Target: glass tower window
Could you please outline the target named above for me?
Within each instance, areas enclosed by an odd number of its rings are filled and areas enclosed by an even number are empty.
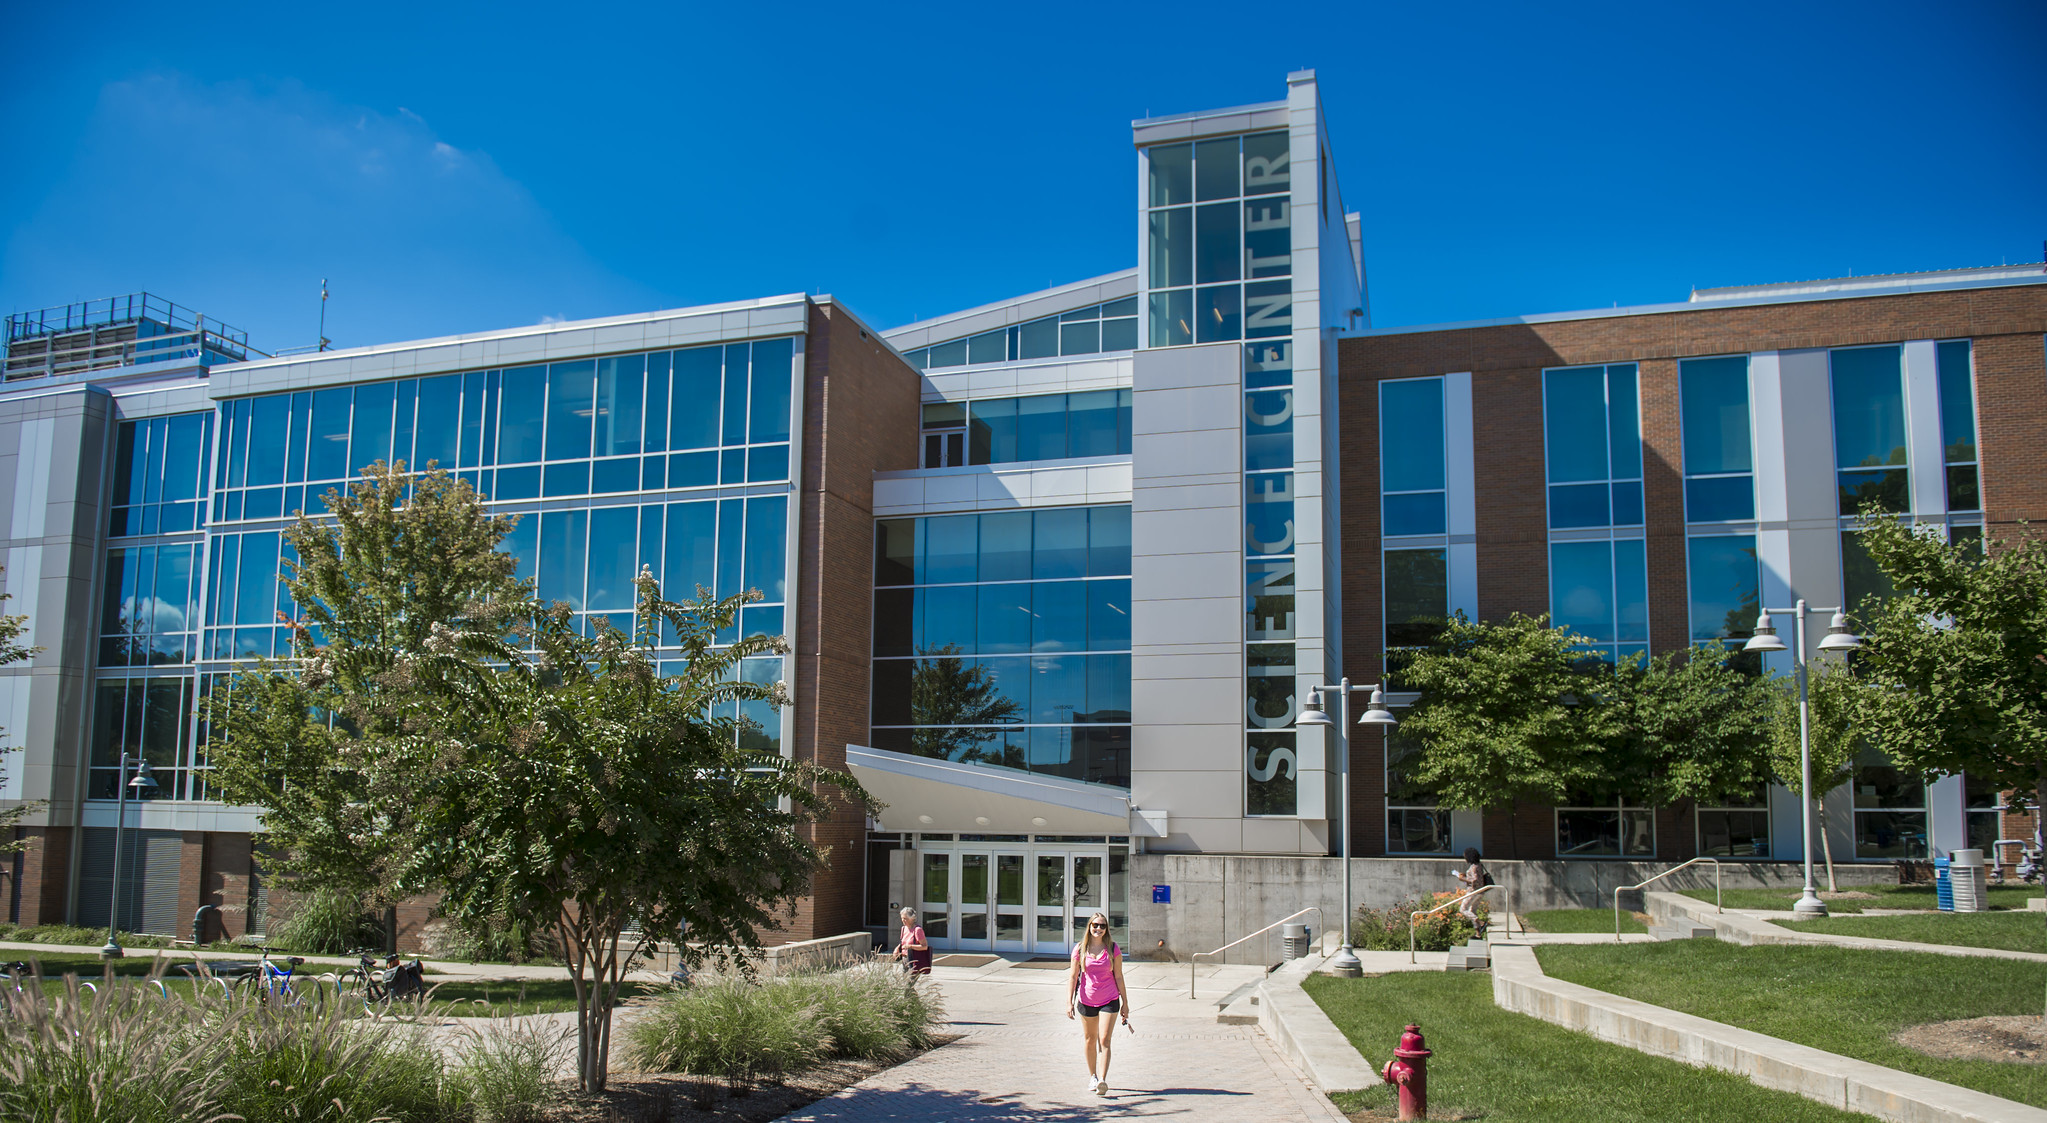
[[[136,775],[131,759],[138,756],[150,763],[158,787],[152,799],[202,798],[195,793],[188,796],[186,784],[193,762],[191,716],[193,712],[191,678],[107,678],[95,683],[92,742],[87,799],[116,799],[122,754],[130,756],[129,777]]]
[[[213,426],[212,413],[192,413],[119,423],[116,441],[109,535],[113,537],[185,532],[200,529],[203,521],[203,499],[207,489],[206,471]]]
[[[1130,694],[1130,508],[1113,505],[883,520],[877,524],[871,736],[876,747],[959,761],[1007,767],[1126,787],[1129,782]]]
[[[99,665],[105,667],[142,666],[192,663],[197,657],[198,604],[197,563],[203,548],[196,542],[185,542],[109,549],[101,609]]]
[[[1688,575],[1690,638],[1693,643],[1720,641],[1734,648],[1751,636],[1760,608],[1758,555],[1755,535],[1701,535],[1688,538]]]
[[[1910,505],[1907,472],[1907,442],[1900,346],[1837,349],[1830,353],[1834,429],[1841,516],[1855,516],[1872,501],[1883,512],[1905,513]]]
[[[1679,364],[1686,513],[1689,522],[1749,521],[1755,518],[1749,381],[1746,356],[1682,360]]]
[[[1607,540],[1551,542],[1550,549],[1551,608],[1553,625],[1570,629],[1591,641],[1587,649],[1610,662],[1646,655],[1648,639],[1647,579],[1644,543],[1640,538]]]
[[[1152,347],[1288,336],[1292,329],[1290,178],[1289,139],[1282,131],[1149,147],[1146,224],[1148,345]]]
[[[1978,468],[1971,344],[1968,340],[1939,342],[1936,348],[1947,498],[1948,511],[1976,511],[1982,508]]]
[[[1544,374],[1544,408],[1549,524],[1552,529],[1642,525],[1643,520],[1642,461],[1636,363],[1547,370]]]

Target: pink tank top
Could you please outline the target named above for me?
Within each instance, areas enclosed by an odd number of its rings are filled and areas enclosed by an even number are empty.
[[[1115,978],[1113,956],[1119,951],[1113,943],[1107,949],[1090,955],[1079,949],[1075,953],[1083,958],[1079,990],[1079,1003],[1090,1006],[1101,1006],[1118,999],[1120,995]]]

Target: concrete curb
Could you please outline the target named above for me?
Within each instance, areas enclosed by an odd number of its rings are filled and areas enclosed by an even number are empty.
[[[1903,1123],[2047,1123],[2047,1110],[1681,1013],[1545,976],[1531,946],[1496,946],[1492,969],[1496,1005],[1652,1055],[1739,1074],[1764,1087],[1789,1091],[1830,1106]]]
[[[1298,1067],[1318,1091],[1325,1095],[1371,1087],[1382,1083],[1378,1075],[1314,1001],[1301,989],[1301,981],[1323,964],[1323,958],[1311,957],[1289,962],[1266,977],[1257,987],[1259,1024],[1281,1054]]]
[[[1863,950],[1905,951],[1961,957],[1994,958],[2033,962],[2047,962],[2047,954],[1957,945],[1940,945],[1801,931],[1742,914],[1716,912],[1710,903],[1672,892],[1648,892],[1644,894],[1646,910],[1661,923],[1679,915],[1714,929],[1718,939],[1747,946],[1772,945],[1836,946]]]

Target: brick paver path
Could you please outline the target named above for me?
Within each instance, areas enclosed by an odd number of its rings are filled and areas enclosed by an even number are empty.
[[[1087,1094],[1080,1027],[1063,1016],[1063,972],[1000,963],[979,969],[938,968],[932,979],[940,986],[951,1027],[961,1038],[784,1117],[784,1123],[866,1123],[889,1120],[1054,1123],[1127,1117],[1170,1117],[1192,1123],[1258,1121],[1262,1123],[1342,1123],[1343,1117],[1280,1056],[1257,1026],[1217,1025],[1214,1000],[1259,973],[1257,968],[1203,968],[1202,1000],[1189,1001],[1185,966],[1130,964],[1125,975],[1137,997],[1131,1018],[1136,1032],[1116,1031],[1109,1097]]]

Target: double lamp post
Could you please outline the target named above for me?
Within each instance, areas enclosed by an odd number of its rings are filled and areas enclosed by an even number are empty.
[[[1805,919],[1828,916],[1826,904],[1818,896],[1814,881],[1813,844],[1813,800],[1810,749],[1810,728],[1805,623],[1808,614],[1831,613],[1830,628],[1817,646],[1821,652],[1845,652],[1862,647],[1861,639],[1848,630],[1844,609],[1809,606],[1802,598],[1790,609],[1764,609],[1758,617],[1753,637],[1744,644],[1744,652],[1767,653],[1791,650],[1799,698],[1801,786],[1801,810],[1804,886],[1801,897],[1793,906],[1794,917]],[[1794,614],[1794,645],[1789,649],[1778,636],[1772,620],[1772,612]]]
[[[1335,817],[1340,823],[1343,897],[1342,946],[1331,965],[1337,975],[1356,978],[1363,973],[1351,942],[1352,894],[1350,763],[1348,732],[1350,725],[1350,698],[1353,693],[1370,692],[1368,708],[1356,724],[1389,727],[1398,723],[1385,706],[1381,684],[1353,684],[1345,677],[1338,684],[1323,684],[1310,690],[1307,706],[1295,721],[1297,727],[1334,727],[1338,733],[1336,749],[1341,781],[1341,815]],[[1333,721],[1323,708],[1325,697],[1332,693],[1338,698],[1338,718]]]

